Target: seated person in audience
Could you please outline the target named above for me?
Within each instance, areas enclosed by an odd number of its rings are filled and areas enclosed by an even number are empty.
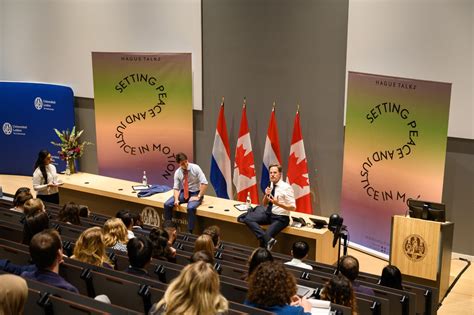
[[[130,264],[127,269],[124,270],[125,272],[139,276],[143,276],[148,277],[149,275],[145,267],[151,261],[152,255],[152,243],[146,236],[139,235],[134,238],[130,239],[127,244],[127,250]]]
[[[50,227],[48,214],[44,211],[38,210],[39,211],[29,213],[25,218],[23,225],[23,237],[22,244],[29,245],[31,240],[34,235],[47,229]]]
[[[140,230],[143,229],[143,222],[141,216],[141,214],[137,212],[131,212],[131,217],[133,221],[132,231],[134,229]]]
[[[247,297],[244,304],[254,307],[260,308],[271,312],[275,314],[300,314],[311,315],[311,305],[306,298],[299,298],[296,294],[297,290],[296,281],[292,274],[288,272],[284,266],[278,262],[264,262],[258,266],[254,272],[250,276],[249,280]]]
[[[140,213],[143,224],[149,225],[152,226],[159,227],[160,221],[160,217],[159,213],[153,208],[151,207],[145,207]]]
[[[88,218],[90,215],[90,211],[88,206],[86,205],[79,205],[79,216],[84,218]]]
[[[169,237],[169,243],[172,247],[177,238],[177,225],[171,220],[165,220],[162,225],[163,230],[164,230],[168,233]]]
[[[72,202],[69,202],[65,204],[64,205],[60,210],[58,214],[58,221],[63,222],[69,224],[77,225],[81,225],[81,223],[79,213],[79,207],[76,203]]]
[[[133,226],[133,221],[132,216],[129,210],[121,210],[116,213],[116,218],[117,218],[121,219],[125,226],[127,230],[128,239],[135,237],[133,230],[132,232]]]
[[[262,201],[265,211],[257,211],[249,212],[242,220],[256,236],[260,242],[260,246],[271,250],[276,243],[276,235],[282,230],[289,225],[289,221],[290,211],[296,210],[296,205],[293,188],[287,183],[281,179],[282,175],[282,169],[281,165],[275,164],[269,165],[270,186],[266,188],[264,197]],[[269,225],[265,232],[262,228],[261,224]]]
[[[112,218],[107,220],[104,224],[103,230],[104,236],[104,242],[106,247],[110,248],[124,252],[128,251],[126,246],[128,241],[127,229],[122,220],[118,218]]]
[[[24,192],[32,194],[31,193],[31,189],[28,187],[19,187],[16,191],[13,197],[14,200],[19,194]]]
[[[248,262],[248,269],[247,273],[244,277],[244,281],[245,279],[246,281],[253,272],[261,263],[269,261],[273,262],[274,260],[272,255],[270,251],[265,248],[260,247],[255,249],[249,257]]]
[[[311,270],[314,268],[310,265],[302,262],[302,260],[306,258],[308,254],[309,250],[309,245],[304,241],[298,241],[293,244],[293,246],[291,252],[292,257],[294,258],[290,261],[284,264]]]
[[[24,209],[24,205],[28,200],[33,199],[33,197],[30,192],[20,192],[14,197],[13,202],[13,208],[9,209],[11,210],[23,213],[25,212]]]
[[[36,213],[37,212],[46,212],[44,204],[41,199],[35,198],[30,198],[32,199],[28,199],[24,204],[24,214],[27,215],[31,215]]]
[[[28,271],[36,271],[37,269],[35,265],[34,264],[26,265],[19,265],[11,263],[8,259],[0,259],[0,270],[2,270],[8,273],[16,275],[21,275],[23,272]]]
[[[403,290],[402,281],[402,275],[400,271],[396,266],[392,265],[386,265],[382,271],[382,273],[380,281],[380,285],[393,288],[396,289]]]
[[[217,226],[215,225],[211,225],[213,226],[210,226],[205,229],[202,234],[208,235],[211,237],[215,248],[218,249],[220,245],[221,241],[221,236],[220,238],[221,233],[221,229]]]
[[[37,271],[27,272],[23,272],[21,276],[25,278],[31,279],[73,292],[78,293],[77,288],[70,284],[59,275],[59,266],[63,261],[62,242],[59,234],[56,230],[50,229],[33,235],[30,245],[30,255],[37,268]]]
[[[161,260],[166,260],[172,262],[176,262],[176,250],[172,251],[170,245],[169,247],[168,241],[169,237],[167,232],[159,228],[154,228],[149,232],[149,237],[152,243],[153,251],[152,257]]]
[[[5,274],[6,275],[0,275],[0,314],[4,315],[13,314],[23,314],[25,304],[27,300],[28,292],[28,287],[26,281],[22,278],[18,276]]]
[[[208,251],[204,250],[199,250],[201,251],[194,252],[190,259],[191,263],[195,263],[196,262],[201,261],[214,265],[214,258]]]
[[[353,288],[351,282],[345,276],[341,275],[335,275],[325,284],[321,293],[321,299],[329,301],[332,303],[344,306],[350,307],[352,310],[352,314],[357,314],[357,310],[356,301]]]
[[[87,229],[81,233],[76,243],[75,243],[73,255],[71,258],[96,266],[104,267],[113,269],[112,262],[108,258],[106,252],[104,238],[101,227],[93,227]]]
[[[212,242],[212,238],[208,235],[203,234],[198,237],[195,242],[194,247],[194,252],[200,251],[201,250],[205,250],[209,252],[213,257],[215,253],[214,243]]]
[[[202,261],[187,265],[181,272],[179,276],[170,283],[162,299],[152,307],[149,313],[151,315],[172,315],[176,314],[199,315],[213,315],[226,313],[228,310],[228,302],[224,296],[220,293],[220,284],[219,277],[211,265]]]
[[[350,281],[355,292],[357,292],[373,296],[374,294],[373,290],[369,288],[359,284],[358,282],[355,282],[359,274],[359,264],[358,260],[354,257],[349,255],[347,255],[340,258],[339,263],[339,269],[342,274]]]

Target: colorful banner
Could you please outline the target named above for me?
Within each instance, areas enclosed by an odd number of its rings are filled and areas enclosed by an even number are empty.
[[[441,202],[442,195],[447,136],[451,84],[349,72],[348,81],[341,212],[350,234],[351,241],[385,254],[389,254],[389,248],[391,217],[396,214],[405,214],[407,210],[406,200],[410,198]]]
[[[191,61],[191,54],[187,53],[166,54],[158,53],[116,53],[92,52],[93,67],[98,166],[101,175],[137,181],[141,181],[143,172],[147,171],[148,183],[172,185],[176,165],[174,155],[179,152],[187,153],[189,161],[193,160],[192,78]]]
[[[32,176],[34,164],[38,156],[38,152],[43,149],[47,149],[51,154],[58,171],[63,171],[67,164],[59,159],[58,147],[52,145],[50,141],[60,141],[53,129],[66,130],[71,130],[74,125],[74,97],[72,89],[66,86],[40,83],[14,82],[0,82],[0,124],[2,128],[0,135],[0,146],[3,152],[0,165],[0,173],[5,174],[25,175]]]

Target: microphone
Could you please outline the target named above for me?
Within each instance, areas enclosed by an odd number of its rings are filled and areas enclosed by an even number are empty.
[[[269,186],[270,190],[273,191],[274,185],[272,181],[270,181]],[[271,195],[271,194],[272,193],[268,194]]]

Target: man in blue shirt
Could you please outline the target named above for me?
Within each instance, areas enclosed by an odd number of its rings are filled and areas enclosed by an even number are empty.
[[[173,196],[166,201],[164,205],[164,214],[165,220],[172,220],[172,209],[183,203],[187,203],[188,223],[188,230],[191,234],[195,226],[196,216],[196,209],[201,204],[208,185],[208,182],[201,168],[196,164],[188,162],[187,156],[183,153],[177,153],[175,159],[179,166],[174,175]]]
[[[79,293],[77,288],[72,285],[59,275],[59,266],[63,261],[62,242],[59,234],[56,230],[51,229],[40,232],[34,235],[30,243],[30,255],[37,268],[35,271],[26,271],[21,274],[22,277],[34,280],[76,293]]]

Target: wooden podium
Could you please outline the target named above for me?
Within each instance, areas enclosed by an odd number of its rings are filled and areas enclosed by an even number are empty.
[[[438,302],[445,294],[449,286],[452,244],[453,237],[454,223],[450,222],[443,223],[418,219],[402,216],[394,216],[392,219],[391,242],[390,264],[397,266],[403,275],[404,280],[422,284],[438,288],[439,296],[435,297]]]

